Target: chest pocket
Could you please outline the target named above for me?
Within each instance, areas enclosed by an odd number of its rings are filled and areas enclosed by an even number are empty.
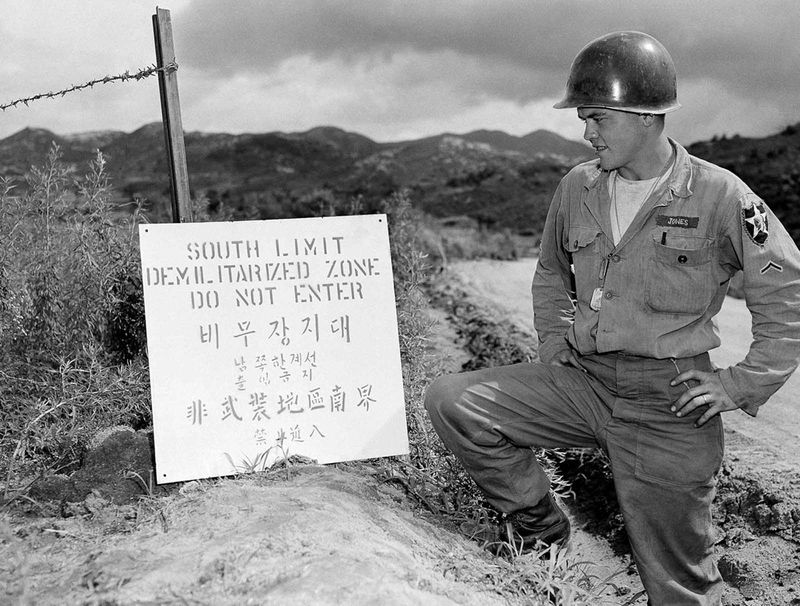
[[[647,305],[655,311],[679,314],[699,314],[705,311],[711,302],[719,286],[714,274],[712,261],[715,257],[714,239],[705,237],[669,235],[667,244],[661,244],[662,232],[653,232],[653,261],[647,271],[645,291]]]
[[[565,245],[566,250],[570,253],[575,280],[576,298],[582,301],[589,301],[593,290],[597,287],[601,260],[600,229],[596,227],[584,227],[574,226],[569,228],[567,241]]]

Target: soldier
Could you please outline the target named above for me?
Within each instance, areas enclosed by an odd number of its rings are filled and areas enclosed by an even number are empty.
[[[575,108],[598,158],[573,168],[557,187],[546,222],[532,292],[540,361],[440,377],[428,387],[425,403],[434,427],[490,501],[506,518],[504,540],[522,551],[567,541],[570,521],[551,496],[549,481],[530,448],[602,448],[610,462],[616,492],[638,570],[652,605],[720,604],[722,583],[714,558],[711,507],[723,454],[722,412],[741,409],[752,416],[796,369],[800,350],[800,251],[767,205],[731,172],[694,157],[664,133],[665,114],[678,109],[675,65],[665,48],[650,35],[627,31],[602,36],[585,46],[573,60],[564,98],[555,108]],[[743,271],[745,297],[753,318],[753,341],[745,360],[728,368],[713,368],[707,352],[721,344],[712,318],[720,311],[732,275]]]

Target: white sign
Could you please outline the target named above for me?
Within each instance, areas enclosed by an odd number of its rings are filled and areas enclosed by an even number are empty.
[[[299,454],[324,463],[409,453],[393,284],[386,215],[369,215],[262,221],[141,225],[139,229],[151,384],[157,482],[164,483],[260,470],[285,457]]]

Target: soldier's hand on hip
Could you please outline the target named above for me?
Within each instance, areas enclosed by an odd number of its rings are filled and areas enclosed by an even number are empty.
[[[690,380],[697,381],[698,385],[688,388],[672,406],[670,410],[680,417],[687,415],[700,406],[707,406],[708,408],[696,422],[695,426],[700,427],[714,416],[724,411],[735,410],[739,408],[728,395],[717,374],[694,369],[679,374],[671,381],[671,385],[687,384]]]

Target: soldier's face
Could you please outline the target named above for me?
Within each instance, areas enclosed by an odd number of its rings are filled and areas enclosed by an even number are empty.
[[[591,143],[600,161],[600,165],[603,170],[619,170],[623,177],[631,178],[626,168],[635,164],[640,157],[646,144],[646,129],[641,115],[632,113],[604,108],[581,107],[577,110],[579,118],[585,122],[584,138]]]

